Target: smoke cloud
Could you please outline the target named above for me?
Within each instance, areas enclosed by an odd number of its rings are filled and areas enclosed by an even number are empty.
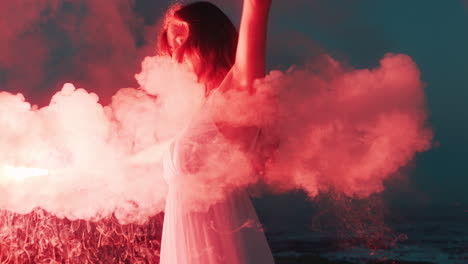
[[[387,54],[381,61],[379,67],[371,70],[364,69],[360,70],[345,69],[330,58],[326,64],[323,59],[319,65],[305,69],[292,69],[286,73],[274,71],[257,85],[257,96],[243,96],[233,92],[229,95],[235,106],[228,117],[234,122],[242,123],[249,121],[254,124],[261,124],[265,127],[264,131],[270,137],[276,137],[278,146],[267,166],[265,180],[278,190],[290,190],[298,187],[304,189],[312,196],[323,190],[336,190],[355,197],[364,197],[383,190],[383,181],[413,158],[415,153],[429,149],[432,135],[431,130],[425,126],[426,115],[423,88],[416,65],[408,56]]]
[[[425,98],[417,67],[407,55],[387,54],[376,69],[347,69],[328,57],[304,68],[292,68],[287,72],[273,71],[265,78],[256,82],[254,94],[232,90],[224,94],[216,92],[206,100],[202,86],[196,82],[196,77],[183,66],[175,64],[168,58],[148,57],[143,61],[141,73],[135,76],[141,87],[120,89],[107,107],[99,104],[97,95],[67,84],[53,96],[49,105],[39,108],[25,101],[24,96],[1,92],[0,97],[0,158],[3,173],[0,177],[1,198],[0,208],[26,214],[38,206],[60,217],[96,220],[114,213],[121,223],[140,221],[163,210],[167,186],[163,173],[164,159],[177,137],[176,151],[181,170],[186,175],[181,182],[188,207],[201,210],[223,198],[225,194],[236,188],[244,188],[264,181],[273,192],[284,192],[301,188],[313,198],[321,192],[336,191],[349,196],[362,198],[383,190],[383,182],[400,168],[413,159],[415,154],[429,149],[432,136],[431,130],[426,125]],[[42,168],[48,170],[48,175],[22,177],[7,169],[12,167]]]
[[[23,1],[5,2],[0,11],[0,32],[2,39],[0,46],[0,84],[1,90],[13,93],[21,92],[30,102],[43,106],[48,105],[50,99],[61,87],[66,82],[71,82],[90,91],[99,94],[101,103],[108,104],[112,96],[122,87],[138,86],[133,76],[138,70],[144,57],[154,52],[157,23],[146,24],[142,16],[136,12],[136,1],[120,0],[110,2],[101,0],[93,1],[84,0],[74,1],[42,0],[38,1]],[[154,9],[153,17],[159,17],[163,14]]]

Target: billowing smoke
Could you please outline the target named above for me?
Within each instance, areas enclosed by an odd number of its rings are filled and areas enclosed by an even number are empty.
[[[13,167],[44,168],[50,171],[47,176],[19,177],[17,170],[3,170],[2,181],[2,208],[17,212],[26,213],[39,206],[55,214],[73,219],[98,219],[114,212],[123,221],[128,217],[139,219],[139,211],[151,216],[162,211],[166,188],[161,172],[161,165],[157,157],[148,161],[140,162],[138,156],[132,157],[134,153],[158,142],[174,127],[161,127],[167,124],[172,124],[171,120],[157,122],[159,117],[165,108],[154,96],[141,89],[122,89],[115,96],[111,105],[104,107],[97,103],[98,96],[81,89],[76,89],[72,84],[65,84],[62,90],[53,97],[49,106],[38,109],[25,102],[21,95],[2,94],[1,99],[1,152],[2,168]],[[169,67],[160,68],[161,73],[170,75]],[[180,77],[184,78],[184,70],[170,79],[176,80]],[[170,81],[165,81],[168,90]],[[162,92],[160,98],[165,98]]]
[[[379,67],[369,70],[346,69],[328,57],[318,64],[300,69],[291,68],[288,72],[273,71],[263,79],[257,81],[253,93],[232,90],[225,93],[216,92],[206,100],[204,89],[184,66],[175,64],[169,58],[149,57],[143,61],[143,71],[136,76],[141,87],[120,89],[113,97],[111,104],[104,106],[98,103],[98,96],[67,83],[52,99],[48,106],[41,108],[29,105],[22,96],[4,92],[0,94],[0,156],[2,171],[0,178],[1,197],[0,208],[26,214],[36,207],[40,207],[58,216],[73,219],[99,219],[114,213],[121,222],[141,221],[163,210],[167,186],[163,172],[167,156],[179,163],[176,167],[185,174],[181,181],[188,207],[201,210],[218,201],[234,188],[244,188],[264,181],[275,193],[303,188],[312,198],[321,192],[336,191],[352,197],[365,197],[383,190],[383,182],[393,173],[413,159],[414,155],[429,148],[432,136],[431,130],[426,126],[425,98],[417,67],[407,55],[389,55],[382,59]],[[17,169],[20,168],[38,168],[48,170],[47,176],[38,169],[37,176]]]
[[[276,190],[290,190],[298,187],[304,189],[312,196],[323,190],[337,190],[350,196],[363,197],[383,190],[383,181],[413,158],[415,153],[427,150],[430,146],[432,132],[425,125],[426,118],[423,85],[419,78],[419,72],[415,64],[408,56],[387,54],[382,60],[379,67],[371,70],[361,70],[345,69],[330,58],[326,64],[322,59],[320,66],[303,69],[292,69],[287,72],[272,72],[265,79],[258,82],[256,96],[251,96],[233,91],[227,94],[228,100],[219,105],[214,113],[223,113],[216,118],[227,119],[234,123],[263,126],[262,132],[266,134],[267,144],[274,149],[267,164],[265,180]],[[219,111],[227,106],[230,111]]]
[[[108,104],[112,95],[121,87],[138,86],[133,76],[145,56],[154,52],[157,26],[156,20],[162,16],[165,5],[160,1],[148,11],[155,19],[147,24],[136,9],[137,1],[127,0],[106,1],[100,0],[61,1],[55,0],[40,0],[38,1],[5,1],[0,12],[0,83],[1,90],[13,93],[21,92],[29,101],[42,106],[47,104],[53,94],[57,92],[65,82],[71,82],[79,86],[86,86],[87,90],[99,94],[100,101]]]

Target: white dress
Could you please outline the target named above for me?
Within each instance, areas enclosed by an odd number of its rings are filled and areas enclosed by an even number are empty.
[[[264,264],[275,263],[262,228],[248,194],[245,190],[237,190],[229,194],[221,201],[210,206],[208,210],[198,211],[187,210],[182,198],[184,191],[177,182],[188,176],[183,173],[180,164],[180,143],[188,133],[200,135],[221,134],[209,117],[204,120],[193,120],[184,131],[174,141],[164,157],[164,175],[169,187],[166,203],[160,257],[160,264],[219,264],[223,263],[236,264]]]

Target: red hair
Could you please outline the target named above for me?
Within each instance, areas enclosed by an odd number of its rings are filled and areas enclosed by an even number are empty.
[[[182,62],[187,55],[194,63],[194,71],[200,81],[204,82],[207,86],[213,88],[217,87],[224,78],[234,63],[236,53],[238,37],[238,31],[226,14],[213,4],[208,2],[197,2],[184,5],[176,4],[167,11],[164,24],[158,39],[158,54],[173,56],[170,44],[168,38],[168,28],[171,22],[175,19],[188,23],[189,33],[187,40],[179,47],[179,51],[175,54],[175,58],[178,62]]]

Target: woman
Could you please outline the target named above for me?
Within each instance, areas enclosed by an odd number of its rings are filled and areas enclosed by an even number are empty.
[[[209,134],[220,133],[220,126],[211,122],[196,120],[176,138],[164,159],[165,177],[169,187],[163,229],[160,264],[177,264],[248,263],[268,264],[274,261],[264,234],[247,193],[241,190],[229,193],[225,198],[211,206],[207,210],[195,211],[187,210],[180,196],[184,190],[176,183],[184,180],[184,175],[197,170],[197,162],[193,162],[194,155],[189,155],[185,147],[189,137],[193,137],[193,131],[197,131],[197,137],[206,143]],[[250,89],[254,80],[264,76],[267,21],[271,0],[245,0],[244,3],[239,34],[225,14],[212,4],[205,2],[198,2],[186,5],[176,5],[168,10],[159,41],[159,54],[171,56],[177,62],[186,64],[198,76],[198,82],[205,86],[206,101],[209,101],[213,94],[233,89]],[[231,137],[231,140],[237,141],[246,148],[258,130],[246,129],[240,139]]]

